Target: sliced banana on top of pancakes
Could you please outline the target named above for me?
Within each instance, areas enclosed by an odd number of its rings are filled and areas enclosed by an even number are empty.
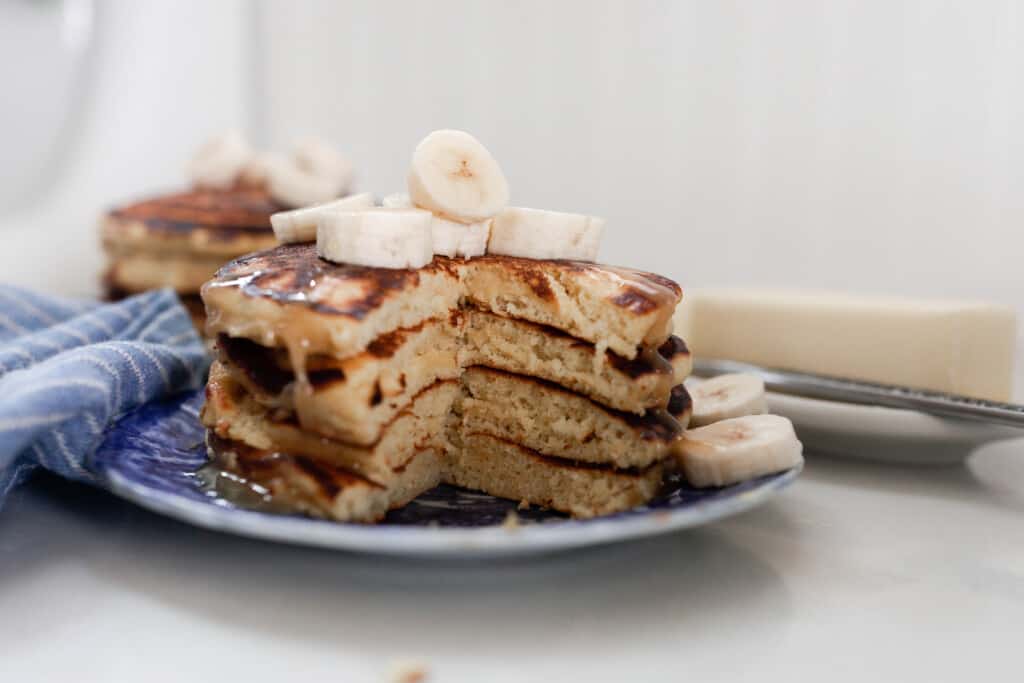
[[[326,214],[366,209],[374,207],[374,196],[370,193],[360,193],[323,203],[273,214],[270,219],[276,238],[282,243],[310,242],[316,240],[319,219]]]
[[[508,183],[498,163],[486,148],[473,136],[463,131],[453,130],[439,130],[431,133],[418,144],[414,152],[408,176],[408,192],[413,204],[453,221],[468,224],[476,223],[492,218],[507,205],[509,197]]]

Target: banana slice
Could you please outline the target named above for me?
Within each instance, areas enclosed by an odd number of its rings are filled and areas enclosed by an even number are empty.
[[[583,215],[525,208],[509,207],[500,212],[493,220],[488,253],[537,259],[568,259],[588,261],[596,260],[605,221],[601,218]]]
[[[674,447],[676,457],[687,481],[694,487],[715,487],[729,485],[793,467],[803,462],[802,445],[796,435],[791,422],[786,418],[774,415],[753,415],[722,420],[711,425],[685,431]]]
[[[203,144],[188,164],[188,178],[197,186],[218,189],[227,189],[233,186],[245,166],[253,156],[253,151],[242,133],[237,130],[229,130]]]
[[[262,153],[255,153],[245,164],[240,171],[237,179],[240,184],[246,187],[257,188],[265,188],[266,186],[270,167],[274,164],[279,162],[280,160],[272,154]]]
[[[290,160],[280,160],[268,166],[267,177],[267,190],[273,199],[283,205],[293,207],[306,207],[326,202],[336,198],[341,194],[344,188],[334,179],[309,172]]]
[[[490,219],[507,205],[509,194],[508,183],[497,161],[477,139],[465,132],[454,130],[439,130],[431,133],[419,143],[414,152],[408,179],[409,195],[413,204],[455,221],[470,224]]]
[[[764,381],[756,375],[738,373],[721,375],[701,382],[689,389],[693,403],[693,414],[691,420],[693,426],[705,426],[725,419],[749,415],[761,414],[767,412]]]
[[[386,196],[382,199],[382,206],[386,208],[414,208],[408,194],[404,193],[393,193]]]
[[[431,226],[433,250],[435,254],[440,254],[453,258],[457,256],[467,258],[483,255],[486,251],[491,225],[491,220],[466,225],[433,214]]]
[[[338,188],[336,196],[348,193],[352,185],[354,175],[351,163],[339,154],[333,146],[319,139],[313,138],[307,138],[296,143],[293,152],[293,158],[297,166],[302,170],[313,175],[334,180]]]
[[[271,215],[270,219],[275,235],[279,242],[284,243],[304,242],[315,241],[317,236],[317,225],[321,216],[334,211],[352,211],[374,207],[374,196],[370,193],[361,193],[313,206],[276,213]]]
[[[321,214],[317,230],[317,252],[323,258],[338,263],[397,269],[408,268],[419,268],[429,263],[433,258],[431,234],[431,215],[428,211],[417,209],[393,209],[376,207],[358,211],[330,212]]]
[[[434,214],[431,228],[434,253],[452,258],[457,256],[467,258],[484,255],[490,233],[490,220],[469,224],[459,223]],[[414,208],[409,195],[404,193],[394,193],[383,197],[382,205],[387,208]]]

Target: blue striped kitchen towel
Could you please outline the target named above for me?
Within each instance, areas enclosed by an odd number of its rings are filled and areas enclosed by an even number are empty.
[[[185,310],[171,290],[155,291],[108,304],[51,297],[0,284],[0,506],[10,490],[40,466],[65,477],[81,481],[95,481],[88,469],[88,459],[101,441],[106,428],[124,412],[154,399],[202,385],[209,358]]]

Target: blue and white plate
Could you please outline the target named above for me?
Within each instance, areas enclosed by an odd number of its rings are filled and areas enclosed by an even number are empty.
[[[677,480],[666,493],[647,506],[611,516],[588,520],[570,520],[560,514],[535,508],[517,511],[519,523],[513,526],[502,525],[509,511],[516,509],[516,503],[443,485],[426,493],[402,509],[390,512],[382,523],[375,525],[349,524],[243,509],[204,487],[197,471],[205,462],[204,430],[198,422],[202,391],[169,401],[148,405],[126,416],[110,431],[94,457],[92,466],[113,492],[148,509],[201,527],[262,539],[345,550],[399,555],[472,558],[543,553],[650,536],[703,524],[750,509],[789,485],[799,475],[799,468],[725,488],[696,490]]]

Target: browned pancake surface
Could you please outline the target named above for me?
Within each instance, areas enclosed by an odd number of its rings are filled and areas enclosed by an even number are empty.
[[[589,262],[566,260],[543,260],[495,255],[486,255],[472,259],[476,267],[494,266],[502,269],[515,278],[527,284],[539,299],[551,300],[555,295],[550,284],[550,277],[562,275],[585,280],[590,278],[596,283],[615,290],[608,303],[638,314],[644,314],[663,306],[678,301],[682,294],[680,286],[672,280],[656,274],[632,269]]]
[[[319,313],[342,316],[360,320],[380,306],[384,301],[418,285],[423,275],[437,273],[454,273],[452,262],[440,256],[422,269],[388,269],[333,263],[317,257],[315,243],[285,245],[239,258],[219,270],[208,287],[235,287],[244,295],[278,302],[303,305]]]
[[[273,201],[265,191],[250,189],[234,189],[225,191],[203,190],[198,189],[184,192],[150,198],[114,209],[109,214],[110,218],[141,223],[151,230],[166,233],[188,233],[199,228],[210,228],[210,235],[215,238],[230,239],[241,233],[265,234],[271,231],[270,215],[284,208]]]
[[[438,256],[428,265],[418,270],[377,268],[329,262],[318,257],[314,243],[284,245],[237,259],[219,270],[209,287],[236,287],[244,296],[303,305],[320,313],[346,316],[359,321],[389,298],[417,286],[422,275],[443,272],[457,277],[462,270],[477,272],[498,269],[507,277],[525,284],[540,301],[552,301],[555,296],[550,284],[557,279],[568,279],[581,289],[592,289],[601,296],[608,306],[639,316],[658,310],[671,312],[681,296],[681,289],[675,282],[655,274],[599,264],[559,260],[535,260],[501,256],[485,256],[466,261]]]

